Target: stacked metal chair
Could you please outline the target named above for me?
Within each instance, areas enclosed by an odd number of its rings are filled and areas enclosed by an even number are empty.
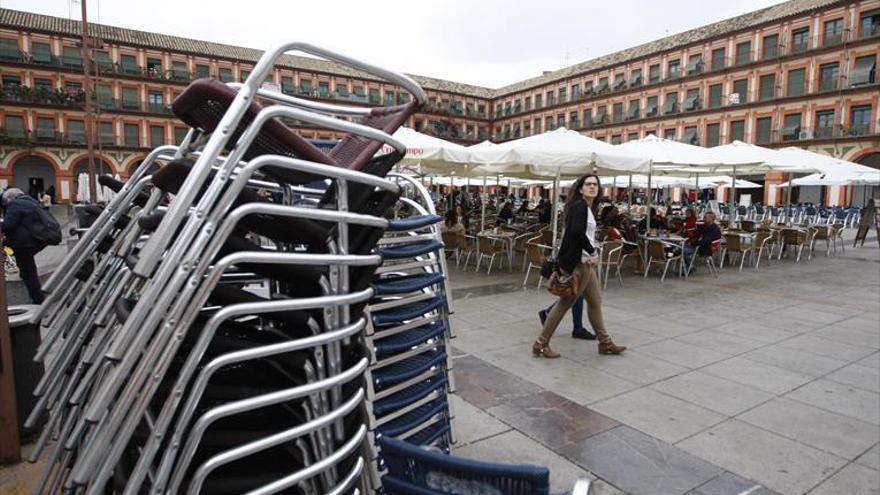
[[[388,213],[398,201],[401,186],[384,177],[407,150],[390,135],[428,99],[410,78],[305,44],[289,42],[266,51],[244,84],[226,85],[214,80],[196,80],[173,104],[174,112],[192,128],[181,145],[156,148],[125,185],[102,180],[119,191],[47,284],[48,297],[34,318],[47,334],[37,358],[51,357],[45,378],[36,389],[40,400],[28,421],[32,423],[48,410],[51,418],[32,456],[46,461],[37,492],[125,493],[358,493],[367,489],[365,468],[372,459],[366,439],[370,424],[364,403],[374,385],[364,380],[373,355],[367,352],[364,329],[374,326],[364,308],[378,290],[370,285],[383,258],[377,244],[389,226]],[[405,105],[383,108],[340,107],[294,98],[260,88],[281,55],[296,50],[341,63],[409,91],[415,98]],[[279,121],[283,117],[348,134],[325,154]],[[273,203],[255,192],[262,187],[284,199]],[[261,107],[258,97],[275,104]],[[376,155],[384,145],[392,152]]]
[[[454,389],[450,351],[448,341],[453,335],[448,316],[451,311],[451,297],[446,278],[446,261],[438,225],[442,218],[436,214],[428,192],[418,181],[406,176],[398,175],[404,194],[398,206],[409,214],[392,220],[377,250],[384,260],[372,283],[374,295],[367,309],[368,318],[366,339],[370,360],[367,376],[367,397],[371,444],[374,449],[379,439],[386,437],[399,439],[420,447],[435,447],[448,452],[454,440],[452,425],[453,415],[448,396]],[[374,486],[379,486],[379,477],[384,468],[380,452],[373,451],[371,469]]]

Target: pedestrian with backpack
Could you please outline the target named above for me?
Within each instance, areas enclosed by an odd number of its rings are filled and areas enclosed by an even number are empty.
[[[48,210],[43,209],[39,202],[18,188],[10,188],[2,194],[2,204],[4,208],[4,218],[2,226],[2,230],[6,237],[5,244],[13,249],[20,272],[20,276],[24,283],[31,299],[34,304],[41,304],[44,298],[34,256],[49,244],[60,244],[61,240],[60,226]]]

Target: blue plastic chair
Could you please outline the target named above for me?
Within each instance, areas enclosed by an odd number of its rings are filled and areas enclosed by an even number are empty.
[[[529,465],[499,464],[456,457],[389,437],[378,438],[383,466],[387,471],[382,480],[384,495],[453,495],[476,494],[525,495],[549,495],[549,470],[545,467]],[[588,495],[592,494],[590,477],[581,477],[575,481],[573,489],[564,495]]]
[[[545,467],[529,465],[511,465],[490,463],[451,456],[424,449],[393,438],[381,437],[378,441],[381,451],[381,455],[387,473],[382,479],[384,494],[429,495],[448,495],[470,493],[479,494],[496,493],[504,495],[549,495],[549,470]],[[588,494],[588,482],[581,480],[579,484],[581,488],[581,493]]]

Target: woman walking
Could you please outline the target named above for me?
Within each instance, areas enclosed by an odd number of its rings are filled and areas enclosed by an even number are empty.
[[[570,190],[565,210],[565,228],[560,249],[557,258],[558,270],[563,277],[574,277],[576,283],[575,292],[572,297],[561,297],[547,316],[540,335],[531,350],[536,357],[557,358],[561,355],[550,348],[549,342],[561,320],[582,293],[586,301],[589,321],[599,341],[598,350],[599,354],[620,354],[627,348],[613,343],[605,328],[601,307],[601,293],[595,266],[598,261],[595,236],[596,230],[596,211],[598,207],[598,196],[601,188],[598,176],[591,174],[587,174],[576,181]]]

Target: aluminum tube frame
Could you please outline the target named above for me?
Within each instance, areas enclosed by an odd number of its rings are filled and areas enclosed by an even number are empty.
[[[329,413],[297,426],[223,452],[211,457],[196,469],[190,481],[187,493],[193,495],[198,495],[204,482],[213,471],[228,463],[236,461],[263,450],[278,446],[329,425],[334,421],[341,420],[362,404],[365,398],[365,391],[361,388],[338,408]],[[356,435],[353,439],[354,444],[345,446],[336,454],[348,454],[354,451],[363,438]],[[334,456],[323,460],[342,460]],[[360,429],[365,432],[365,426],[361,425]],[[310,467],[319,466],[319,462]],[[280,486],[279,490],[285,488]]]
[[[255,490],[249,492],[245,495],[263,495],[272,494],[295,485],[304,480],[315,476],[321,472],[338,463],[348,456],[353,454],[364,441],[367,431],[365,426],[361,425],[355,435],[335,453],[331,456],[320,461],[280,480]],[[353,481],[350,477],[339,487],[330,492],[328,495],[343,493],[346,486]],[[363,457],[360,457],[358,465],[354,471],[361,471],[363,468]],[[356,489],[354,493],[358,493]]]
[[[349,369],[331,378],[252,398],[229,403],[213,408],[202,415],[197,421],[193,427],[182,451],[181,459],[175,466],[175,472],[167,491],[171,493],[177,493],[189,464],[205,432],[216,421],[226,417],[312,395],[358,378],[362,377],[367,367],[367,358],[362,358],[359,362]]]

